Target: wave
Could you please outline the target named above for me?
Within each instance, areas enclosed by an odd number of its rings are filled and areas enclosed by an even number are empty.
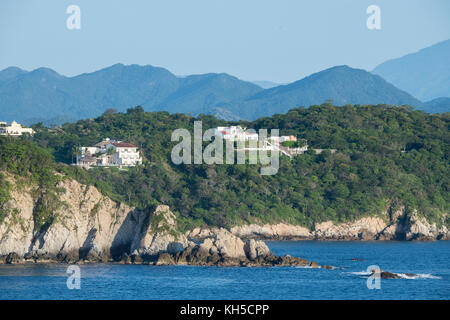
[[[407,279],[420,279],[418,278],[427,279],[441,279],[441,277],[432,275],[433,274],[415,274],[413,275],[401,273],[398,273],[396,274],[402,278]]]
[[[366,276],[364,275],[368,276],[372,274],[370,272],[362,271],[360,272],[343,272],[346,273],[355,275],[359,275]]]
[[[442,279],[441,277],[430,274],[420,274],[400,273],[395,273],[395,274],[404,279],[414,280],[415,279]],[[365,276],[369,276],[373,273],[365,271],[361,271],[359,272],[343,272],[345,273],[354,275]]]
[[[295,268],[307,269],[311,269],[315,267],[309,266],[295,266]],[[318,269],[320,268],[315,268]]]

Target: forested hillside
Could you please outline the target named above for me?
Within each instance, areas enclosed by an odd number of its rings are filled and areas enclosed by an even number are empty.
[[[207,225],[228,226],[251,222],[284,222],[309,226],[320,221],[330,220],[342,222],[381,213],[391,206],[406,205],[408,210],[418,209],[419,214],[439,223],[444,213],[448,213],[450,204],[449,135],[450,114],[430,114],[401,107],[391,107],[384,105],[349,105],[337,107],[327,103],[320,106],[292,109],[287,113],[240,124],[250,128],[279,128],[281,133],[307,139],[311,148],[336,149],[337,153],[325,152],[317,155],[311,151],[292,159],[281,157],[279,173],[272,176],[260,176],[257,165],[174,165],[170,159],[171,148],[177,143],[170,141],[172,130],[179,128],[192,129],[194,120],[203,120],[203,129],[229,123],[210,116],[195,117],[164,112],[146,112],[140,107],[129,109],[126,113],[106,114],[94,119],[80,121],[50,130],[40,125],[33,126],[38,133],[32,138],[10,139],[1,138],[0,151],[2,171],[19,172],[14,163],[24,147],[37,152],[29,153],[28,165],[22,169],[32,172],[50,166],[82,182],[94,185],[111,198],[144,208],[160,203],[168,204],[180,217],[185,226]],[[106,137],[132,142],[141,148],[144,158],[144,165],[126,170],[96,168],[86,171],[69,165],[73,160],[77,146],[93,144]],[[45,161],[39,160],[42,155],[52,154],[57,164],[43,155]]]

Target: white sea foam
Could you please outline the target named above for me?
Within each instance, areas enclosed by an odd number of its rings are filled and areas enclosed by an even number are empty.
[[[372,274],[370,272],[362,271],[360,272],[343,272],[346,273],[356,275],[368,276]]]
[[[414,274],[414,275],[403,273],[395,273],[395,274],[404,279],[414,280],[415,279],[441,279],[441,277],[430,274]],[[365,271],[361,271],[359,272],[344,272],[344,273],[361,276],[370,276],[372,273]]]
[[[421,274],[409,275],[402,273],[398,273],[396,274],[402,278],[407,279],[421,279],[419,278],[426,279],[441,279],[441,277],[432,275],[433,274]]]

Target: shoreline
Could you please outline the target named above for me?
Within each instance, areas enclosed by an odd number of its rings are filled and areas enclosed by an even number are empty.
[[[310,265],[309,261],[288,256],[278,258],[272,254],[264,241],[388,241],[392,240],[429,241],[450,239],[450,233],[445,225],[441,226],[429,222],[416,211],[411,212],[402,207],[395,209],[390,208],[379,216],[364,217],[352,222],[334,224],[331,220],[315,224],[313,229],[284,223],[256,225],[251,224],[229,228],[198,228],[185,232],[180,232],[176,216],[167,205],[158,205],[151,211],[141,211],[122,203],[118,203],[102,195],[95,187],[83,185],[76,181],[68,179],[60,182],[57,187],[66,190],[59,195],[59,201],[64,204],[54,210],[54,219],[49,223],[41,223],[35,219],[36,200],[30,187],[21,190],[16,186],[12,191],[9,207],[16,212],[5,217],[0,227],[0,263],[16,263],[27,260],[32,261],[77,263],[77,261],[139,263],[145,262],[163,265],[179,264],[204,265]]]
[[[177,253],[162,251],[152,256],[148,256],[144,259],[135,255],[128,256],[126,253],[117,260],[111,257],[100,259],[66,260],[44,257],[40,258],[36,257],[21,257],[13,253],[12,261],[7,262],[7,255],[0,255],[0,266],[13,265],[17,266],[40,265],[94,265],[98,264],[105,265],[135,265],[158,266],[228,267],[285,267],[289,266],[302,267],[316,269],[339,269],[339,267],[326,265],[320,265],[316,262],[297,257],[293,257],[288,254],[284,256],[275,256],[266,245],[266,243],[275,242],[292,242],[297,243],[309,241],[312,242],[342,242],[365,243],[414,243],[450,241],[449,239],[443,240],[429,240],[429,241],[417,240],[335,240],[302,239],[298,240],[286,239],[282,240],[276,239],[264,239],[266,241],[250,239],[267,250],[256,257],[250,258],[248,252],[245,252],[245,256],[233,257],[222,257],[216,261],[212,261],[210,251],[206,250],[202,250],[202,245],[193,245]],[[191,262],[179,259],[186,249],[197,250],[189,259],[193,259]],[[352,257],[351,261],[360,261]],[[199,259],[198,251],[202,252]],[[247,244],[250,240],[245,240]],[[186,254],[182,259],[186,259]]]

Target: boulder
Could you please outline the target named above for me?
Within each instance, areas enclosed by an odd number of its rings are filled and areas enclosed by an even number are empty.
[[[238,259],[244,257],[246,257],[244,249],[244,242],[239,238],[235,236],[225,229],[221,228],[217,233],[212,240],[220,255],[221,255],[225,258]]]
[[[131,262],[134,264],[139,264],[143,263],[143,259],[142,258],[137,252],[138,251],[134,251],[130,256]]]
[[[57,257],[56,257],[58,262],[70,264],[77,262],[79,259],[78,251],[72,251],[68,252],[62,252],[58,253]],[[34,258],[31,256],[30,254],[30,258]]]
[[[397,274],[385,271],[382,271],[380,274],[381,279],[397,279],[402,278]]]
[[[175,254],[184,250],[191,242],[187,240],[186,236],[177,230],[176,216],[170,211],[168,206],[164,205],[158,205],[153,213],[154,214],[143,213],[139,214],[137,218],[141,229],[136,233],[130,247],[130,251],[139,253],[142,256],[156,256],[160,253],[164,252],[168,252],[175,255]]]
[[[5,260],[6,264],[16,264],[20,262],[20,258],[18,254],[16,252],[12,252],[8,254]]]
[[[217,248],[214,244],[212,239],[211,238],[207,238],[203,240],[203,241],[200,245],[200,249],[204,250],[208,252],[213,252],[218,253],[218,249]]]
[[[332,266],[326,265],[322,265],[321,268],[324,269],[332,270],[335,268]]]
[[[185,248],[183,244],[179,242],[170,242],[167,247],[167,252],[171,254],[177,254],[178,252],[182,252],[184,249]]]
[[[259,257],[263,257],[268,255],[270,253],[270,249],[267,246],[263,241],[256,241],[253,239],[249,239],[251,240],[247,240],[245,244],[244,249],[246,256],[249,260],[255,260]]]
[[[159,254],[156,263],[155,261],[155,265],[171,265],[175,264],[174,256],[168,253],[162,253],[160,254]]]
[[[127,253],[123,253],[120,260],[120,263],[125,264],[131,264],[132,262],[131,258]]]
[[[182,252],[177,253],[176,258],[176,262],[179,264],[189,264],[194,256],[196,251],[198,250],[198,246],[196,245],[190,245]]]

